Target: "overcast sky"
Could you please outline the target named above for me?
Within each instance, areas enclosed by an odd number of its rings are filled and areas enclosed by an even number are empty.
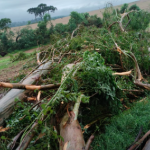
[[[32,7],[37,7],[40,3],[44,3],[48,5],[51,5],[57,7],[58,10],[51,14],[52,17],[62,15],[69,15],[71,11],[84,12],[88,11],[97,10],[101,8],[104,8],[107,2],[111,2],[114,6],[115,5],[132,2],[137,0],[0,0],[0,19],[3,18],[9,18],[13,21],[11,22],[20,21],[27,21],[33,19],[34,19],[34,15],[28,14],[26,10]]]

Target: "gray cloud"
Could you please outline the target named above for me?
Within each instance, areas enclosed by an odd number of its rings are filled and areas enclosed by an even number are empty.
[[[71,11],[85,12],[88,11],[96,10],[102,8],[106,5],[107,2],[111,2],[112,4],[117,5],[125,3],[127,3],[135,1],[135,0],[96,0],[50,0],[52,1],[46,0],[7,0],[1,0],[0,3],[0,19],[3,18],[9,18],[13,21],[11,22],[18,21],[26,21],[32,19],[34,19],[34,15],[28,14],[26,10],[32,7],[36,7],[38,4],[43,3],[47,4],[48,5],[52,5],[58,8],[58,9],[55,13],[51,13],[51,16],[65,15],[69,15]]]

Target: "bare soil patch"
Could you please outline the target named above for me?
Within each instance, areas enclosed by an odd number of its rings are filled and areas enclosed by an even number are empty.
[[[8,68],[4,69],[0,71],[0,81],[2,82],[6,82],[10,81],[14,79],[14,77],[19,76],[21,74],[28,74],[31,70],[32,68],[31,67],[29,68],[23,69],[23,66],[27,60],[23,60],[25,61],[21,61],[16,65],[14,65]]]

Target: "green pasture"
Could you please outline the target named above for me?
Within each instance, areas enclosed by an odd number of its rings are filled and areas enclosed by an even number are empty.
[[[11,62],[9,57],[7,56],[8,57],[0,58],[0,70],[11,67],[11,66],[16,65],[17,65],[19,61],[13,62]]]

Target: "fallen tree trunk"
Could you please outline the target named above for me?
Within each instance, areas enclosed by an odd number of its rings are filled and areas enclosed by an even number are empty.
[[[63,118],[60,125],[60,135],[63,137],[64,141],[61,140],[60,143],[60,150],[81,150],[85,148],[85,144],[81,128],[79,123],[77,119],[78,113],[78,111],[80,104],[82,96],[83,95],[80,95],[77,100],[77,101],[74,106],[73,111],[70,112],[70,116],[66,113]]]
[[[60,139],[59,148],[59,150],[89,150],[90,145],[93,139],[94,139],[94,135],[91,136],[86,145],[85,143],[82,130],[80,125],[77,119],[78,115],[79,107],[80,107],[81,99],[85,96],[82,94],[81,93],[78,97],[76,102],[75,102],[73,110],[69,112],[68,110],[67,112],[63,117],[60,124],[60,136],[64,138],[62,139],[64,140]],[[70,69],[74,67],[75,64],[69,64],[64,68],[68,68],[68,70],[65,70],[63,73],[62,79],[61,81],[65,80],[66,77]],[[73,76],[74,76],[77,70],[75,70],[72,75]]]
[[[2,125],[2,124],[4,120],[4,119],[8,118],[10,114],[11,114],[13,109],[12,108],[12,107],[15,103],[15,99],[17,98],[22,99],[24,95],[24,90],[17,89],[13,89],[9,91],[0,101],[0,125]],[[33,84],[37,78],[38,78],[42,75],[46,74],[49,70],[48,70],[51,65],[51,61],[50,61],[46,63],[41,65],[41,66],[25,79],[22,83],[23,84]]]

